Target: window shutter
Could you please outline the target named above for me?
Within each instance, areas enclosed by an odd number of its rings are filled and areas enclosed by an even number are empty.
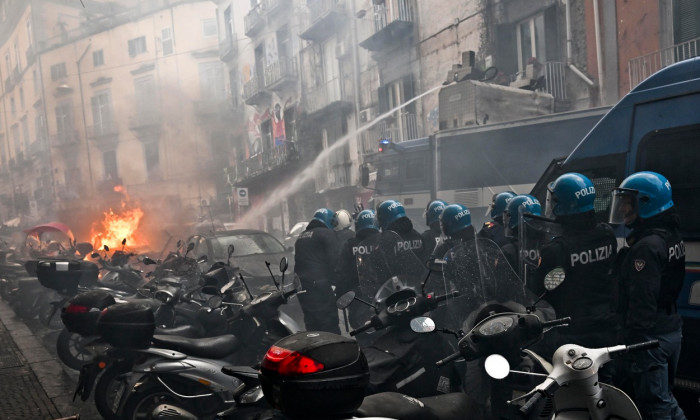
[[[700,37],[700,0],[674,0],[674,43],[677,44],[681,43]]]

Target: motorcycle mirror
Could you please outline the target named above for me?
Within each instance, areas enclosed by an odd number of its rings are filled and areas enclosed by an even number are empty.
[[[104,251],[109,252],[110,248],[106,245],[103,246]]]
[[[100,254],[96,252],[94,253],[92,253],[91,256],[90,254],[91,258],[99,258],[100,256]]]
[[[158,263],[154,260],[148,257],[143,257],[141,261],[142,261],[143,264],[148,265],[154,265]]]
[[[279,269],[282,273],[286,272],[288,268],[288,261],[287,257],[282,257],[281,261],[280,259]]]
[[[562,267],[556,267],[550,271],[545,275],[544,282],[544,286],[547,291],[551,291],[557,288],[565,279],[565,273]]]
[[[124,238],[121,243],[123,246],[126,244],[126,238]]]
[[[87,242],[80,242],[82,243],[77,243],[73,246],[78,252],[81,256],[87,255],[88,253],[92,252],[94,248],[93,247],[91,243]]]
[[[194,242],[190,242],[187,247],[187,250],[188,252],[192,250],[192,248],[193,250],[195,245]]]
[[[230,259],[234,252],[235,248],[233,244],[229,244],[228,249],[228,258]]]
[[[427,333],[435,331],[435,322],[431,318],[427,317],[415,317],[410,322],[410,326],[412,330],[417,333]]]
[[[336,307],[341,310],[345,309],[351,304],[354,299],[356,294],[353,290],[347,292],[341,296],[336,300]]]
[[[510,372],[510,367],[509,363],[506,358],[498,354],[494,354],[489,356],[485,359],[484,366],[487,373],[491,378],[498,379],[502,379],[506,377]]]
[[[204,263],[208,261],[208,259],[207,255],[201,255],[197,261],[197,263]]]
[[[212,296],[212,297],[208,299],[207,303],[210,309],[216,309],[221,306],[223,299],[219,296]]]
[[[182,240],[178,240],[176,244],[177,248],[179,249],[182,245]]]

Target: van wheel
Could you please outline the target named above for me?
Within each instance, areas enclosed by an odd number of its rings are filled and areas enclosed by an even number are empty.
[[[74,370],[80,370],[84,364],[88,363],[92,360],[93,356],[85,347],[84,344],[85,338],[76,333],[72,333],[65,329],[63,329],[58,337],[56,347],[58,357],[65,365]]]

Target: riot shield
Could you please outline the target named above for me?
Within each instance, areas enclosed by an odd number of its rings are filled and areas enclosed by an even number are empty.
[[[410,288],[420,293],[421,286],[427,274],[427,270],[409,246],[404,246],[405,241],[396,233],[391,231],[386,231],[368,238],[360,243],[356,255],[356,262],[358,273],[360,291],[365,296],[374,300],[375,304],[380,303],[393,293],[399,290]]]
[[[518,271],[525,284],[528,280],[533,269],[539,266],[540,258],[540,250],[554,239],[562,234],[562,225],[551,219],[539,216],[528,214],[521,214],[519,226],[519,258]]]

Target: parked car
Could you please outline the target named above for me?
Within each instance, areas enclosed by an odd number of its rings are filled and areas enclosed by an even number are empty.
[[[294,225],[286,235],[284,239],[284,245],[287,247],[291,247],[293,248],[296,241],[299,235],[307,228],[308,222],[299,222]]]
[[[228,245],[233,244],[234,248],[231,265],[241,269],[254,294],[274,286],[265,262],[271,262],[270,268],[279,281],[281,275],[278,264],[281,258],[286,256],[289,261],[289,267],[286,278],[291,281],[290,274],[294,271],[293,263],[294,259],[291,253],[291,248],[285,246],[271,234],[259,230],[245,229],[219,231],[193,235],[188,239],[187,243],[193,242],[195,246],[191,253],[198,259],[205,254],[208,261],[201,263],[200,269],[204,271],[217,261],[226,262]]]

